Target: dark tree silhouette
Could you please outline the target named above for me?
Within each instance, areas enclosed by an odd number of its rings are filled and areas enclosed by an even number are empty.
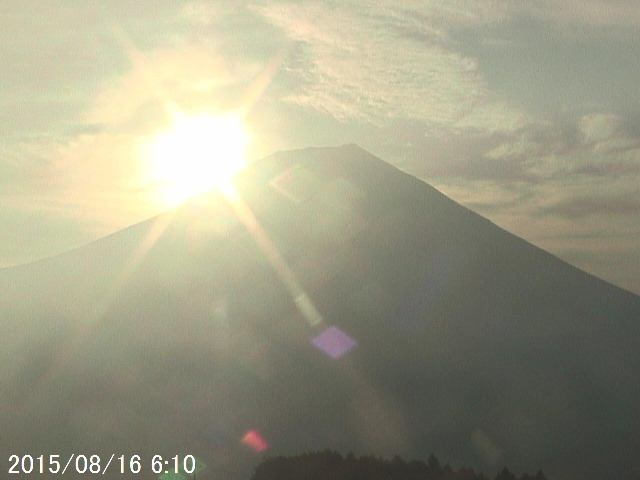
[[[498,473],[498,474],[495,478],[495,480],[517,480],[517,479],[513,473],[508,470],[509,469],[505,467],[502,471]]]
[[[398,456],[390,460],[384,460],[378,457],[371,456],[355,457],[351,452],[345,457],[335,451],[325,450],[321,452],[308,453],[289,457],[267,457],[257,466],[251,480],[490,480],[481,473],[477,474],[472,469],[464,468],[453,470],[448,464],[443,467],[434,454],[429,457],[426,464],[421,461],[412,461],[408,462]],[[519,479],[506,467],[498,473],[494,480],[547,480],[540,470],[534,478],[525,473]]]

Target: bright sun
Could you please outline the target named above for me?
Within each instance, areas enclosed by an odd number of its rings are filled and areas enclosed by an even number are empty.
[[[149,150],[150,172],[154,182],[161,191],[163,202],[171,206],[178,205],[194,195],[216,188],[222,191],[229,189],[233,176],[246,165],[245,150],[249,140],[249,135],[239,116],[231,115],[212,115],[205,114],[194,116],[177,116],[174,120],[171,128],[153,137]]]

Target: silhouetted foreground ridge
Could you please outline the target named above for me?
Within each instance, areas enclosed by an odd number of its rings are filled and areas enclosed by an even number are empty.
[[[288,457],[269,457],[263,460],[256,468],[251,480],[388,480],[491,480],[481,473],[476,474],[472,469],[464,468],[455,471],[448,465],[442,466],[435,456],[431,455],[427,463],[420,461],[406,461],[397,456],[390,460],[385,460],[372,456],[367,456],[356,458],[353,454],[349,454],[345,457],[334,451],[326,450],[322,452],[311,453]],[[505,467],[501,472],[497,474],[494,480],[547,480],[541,470],[533,477],[525,473],[519,479]]]

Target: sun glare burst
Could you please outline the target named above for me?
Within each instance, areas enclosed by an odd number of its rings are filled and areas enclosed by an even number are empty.
[[[150,144],[149,158],[150,162],[150,174],[162,197],[162,202],[169,206],[175,206],[198,194],[209,190],[218,189],[224,192],[230,188],[233,176],[247,164],[245,150],[249,140],[249,135],[240,117],[235,115],[202,115],[193,116],[175,116],[171,128],[154,136]]]

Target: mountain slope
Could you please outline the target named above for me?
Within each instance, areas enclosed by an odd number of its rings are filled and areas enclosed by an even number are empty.
[[[634,449],[640,442],[640,298],[571,266],[499,228],[416,179],[405,174],[355,146],[281,153],[260,161],[239,176],[236,187],[245,209],[215,193],[203,196],[178,209],[66,254],[25,266],[0,271],[0,323],[5,333],[0,341],[0,415],[2,452],[140,454],[150,462],[151,456],[193,453],[208,464],[203,476],[245,479],[260,455],[240,441],[249,432],[257,432],[269,445],[266,453],[293,453],[326,447],[355,452],[425,458],[432,452],[454,465],[467,465],[493,473],[506,464],[517,471],[544,469],[550,479],[640,478],[640,463]],[[326,355],[310,341],[334,325],[358,344],[338,360]],[[309,308],[323,316],[319,322]]]

